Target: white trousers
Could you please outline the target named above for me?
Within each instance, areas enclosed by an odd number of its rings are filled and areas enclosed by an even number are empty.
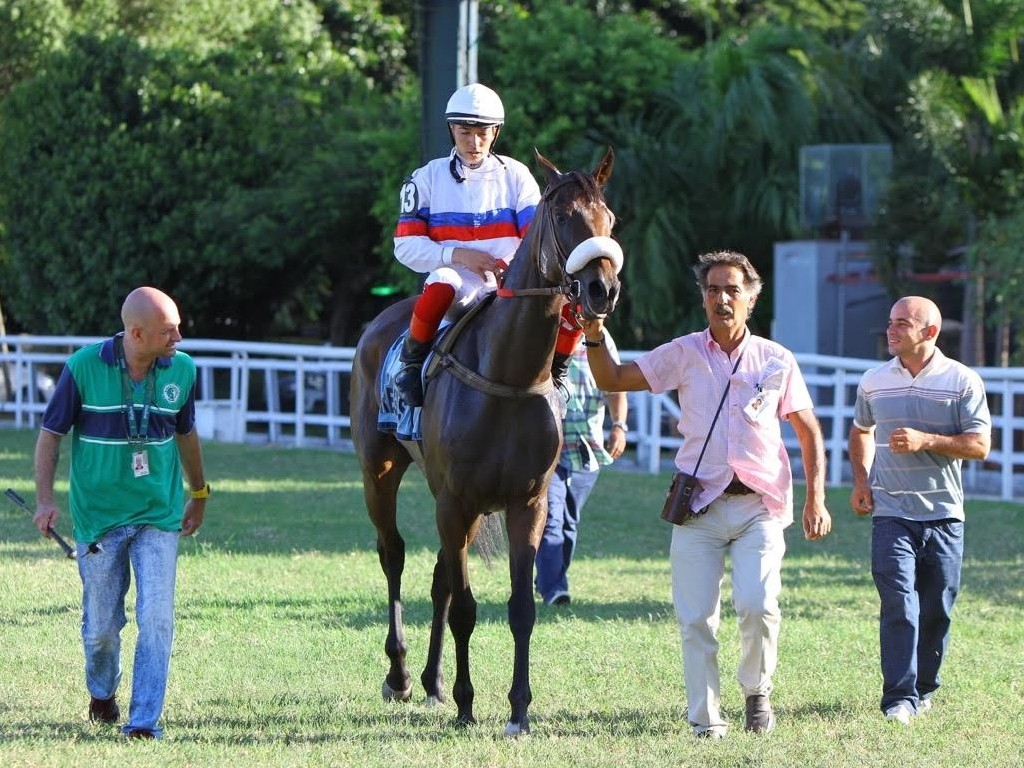
[[[773,674],[777,664],[777,647],[781,616],[779,604],[782,559],[785,551],[784,526],[779,520],[772,519],[757,494],[722,496],[712,504],[706,514],[673,530],[670,552],[674,606],[682,637],[683,663],[689,721],[695,732],[714,730],[724,733],[727,726],[720,713],[720,682],[717,633],[720,624],[721,592],[727,552],[731,558],[733,602],[739,625],[741,652],[737,678],[744,697],[771,692]]]
[[[442,267],[430,273],[425,280],[424,286],[436,283],[442,283],[452,286],[456,292],[451,306],[445,318],[453,322],[459,318],[473,304],[480,298],[497,289],[496,279],[492,273],[488,272],[486,278],[482,277],[461,265],[456,265],[449,267]]]

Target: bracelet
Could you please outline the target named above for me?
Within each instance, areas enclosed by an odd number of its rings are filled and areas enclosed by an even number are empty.
[[[207,482],[204,487],[198,490],[190,490],[189,493],[191,499],[199,500],[200,499],[205,499],[209,497],[211,493],[211,488],[209,483]]]
[[[627,425],[624,421],[613,421],[610,428],[620,428],[624,433],[628,433],[629,429]]]
[[[603,330],[600,337],[597,341],[592,341],[584,337],[583,342],[584,347],[593,348],[599,347],[603,345],[605,341],[605,336]]]

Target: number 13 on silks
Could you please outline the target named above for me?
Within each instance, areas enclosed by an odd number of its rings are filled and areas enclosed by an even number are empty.
[[[411,179],[407,179],[403,184],[400,193],[400,214],[411,214],[416,212],[418,208],[418,191],[416,185]]]

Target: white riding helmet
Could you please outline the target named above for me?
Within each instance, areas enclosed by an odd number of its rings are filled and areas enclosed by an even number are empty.
[[[447,104],[445,117],[448,123],[456,123],[487,126],[492,125],[502,126],[504,122],[505,116],[503,105],[498,95],[491,89],[479,83],[473,83],[458,89],[450,98]]]

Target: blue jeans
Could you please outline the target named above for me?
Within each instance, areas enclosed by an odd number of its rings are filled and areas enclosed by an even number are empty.
[[[951,519],[928,522],[919,522],[893,517],[874,517],[872,527],[872,574],[880,599],[880,650],[883,685],[881,708],[883,712],[904,701],[915,713],[919,701],[929,697],[940,685],[939,671],[948,643],[952,611],[960,587],[964,526],[963,522]]]
[[[161,531],[150,526],[130,525],[116,528],[106,533],[99,542],[100,551],[90,553],[88,544],[79,543],[77,549],[79,573],[83,584],[83,612],[82,635],[84,648],[86,685],[91,696],[106,700],[116,693],[121,678],[120,633],[126,623],[125,600],[131,578],[129,568],[134,571],[136,582],[136,602],[135,611],[138,635],[134,659],[131,700],[128,720],[122,730],[147,729],[159,738],[163,733],[157,724],[163,708],[173,635],[174,595],[179,533]]]
[[[596,483],[600,471],[575,470],[559,465],[549,484],[547,519],[536,558],[536,589],[545,601],[549,601],[556,593],[569,591],[567,574],[576,548],[581,511]]]

